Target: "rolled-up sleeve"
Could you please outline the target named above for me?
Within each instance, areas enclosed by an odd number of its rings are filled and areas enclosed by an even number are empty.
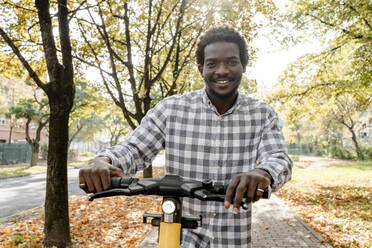
[[[287,146],[284,140],[281,129],[281,124],[277,114],[271,109],[270,109],[266,123],[262,130],[261,140],[259,144],[258,151],[258,163],[257,167],[266,171],[270,174],[272,178],[272,182],[271,186],[274,192],[281,187],[288,181],[291,179],[292,169],[292,162],[287,153]]]
[[[108,157],[111,161],[112,165],[122,169],[127,174],[134,174],[138,171],[142,170],[150,165],[152,161],[159,151],[163,150],[165,145],[166,112],[167,112],[166,101],[163,100],[150,110],[142,120],[140,124],[125,140],[114,146],[103,150],[98,153],[97,157]]]

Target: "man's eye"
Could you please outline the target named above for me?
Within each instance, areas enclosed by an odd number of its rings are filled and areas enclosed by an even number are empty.
[[[217,63],[207,63],[206,66],[210,68],[214,67],[216,64]]]
[[[238,64],[238,61],[234,60],[233,61],[229,61],[229,65],[233,65],[233,66]]]

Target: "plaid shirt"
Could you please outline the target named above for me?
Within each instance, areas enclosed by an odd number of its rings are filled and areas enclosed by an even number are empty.
[[[209,99],[204,89],[181,95],[177,95],[166,98],[149,111],[140,124],[124,141],[115,146],[102,151],[98,156],[106,156],[110,158],[114,166],[120,167],[127,173],[133,174],[149,165],[155,156],[160,150],[165,149],[166,163],[166,173],[179,175],[186,178],[201,180],[209,178],[215,181],[227,183],[237,174],[250,171],[255,168],[262,168],[269,172],[273,178],[272,186],[274,192],[290,179],[292,163],[286,153],[286,146],[280,128],[278,116],[269,105],[246,96],[239,94],[235,104],[225,113],[220,115]],[[203,225],[197,229],[185,229],[183,235],[183,247],[251,247],[251,205],[246,211],[241,210],[239,214],[233,214],[231,208],[227,211],[221,202],[205,202],[195,199],[183,198],[183,215],[203,216]]]

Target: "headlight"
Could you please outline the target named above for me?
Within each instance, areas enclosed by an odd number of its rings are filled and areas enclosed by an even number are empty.
[[[162,205],[162,209],[164,213],[169,214],[173,214],[176,209],[176,207],[175,202],[174,202],[171,200],[165,200]]]

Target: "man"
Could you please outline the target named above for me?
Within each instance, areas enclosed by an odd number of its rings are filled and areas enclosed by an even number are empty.
[[[145,117],[137,129],[133,131],[125,141],[100,153],[88,166],[80,171],[80,183],[87,185],[87,193],[110,188],[110,176],[121,176],[125,173],[134,173],[150,165],[153,158],[160,150],[165,149],[166,161],[166,173],[179,175],[183,177],[198,180],[209,179],[230,184],[226,194],[224,204],[217,202],[203,202],[196,199],[183,198],[183,214],[195,216],[203,215],[203,226],[193,230],[185,229],[183,236],[183,247],[251,247],[251,203],[260,199],[265,188],[270,185],[274,192],[290,179],[292,164],[286,153],[286,149],[281,132],[278,117],[271,107],[264,103],[238,93],[238,87],[248,62],[248,53],[244,38],[235,30],[228,26],[210,28],[200,38],[196,53],[198,68],[205,82],[205,89],[193,92],[169,97],[158,103]],[[248,211],[239,211],[239,207],[245,197],[248,204]],[[230,209],[232,199],[234,203]]]

